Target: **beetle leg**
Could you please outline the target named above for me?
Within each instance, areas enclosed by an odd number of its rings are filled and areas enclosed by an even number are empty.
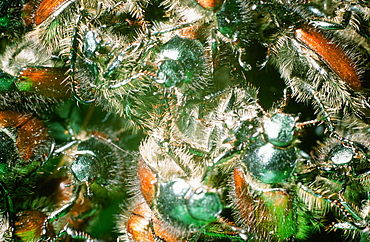
[[[79,185],[74,186],[74,187],[72,196],[69,202],[60,208],[50,214],[45,220],[42,226],[42,239],[46,239],[47,229],[47,225],[57,219],[65,215],[71,210],[79,196],[81,190],[81,186]]]
[[[69,225],[67,223],[63,228],[58,234],[52,241],[56,241],[64,235],[69,235],[71,238],[76,239],[84,239],[88,242],[92,242],[97,241],[94,239],[88,234],[82,231],[77,231],[67,226]]]
[[[79,36],[78,31],[79,33],[78,26],[78,25],[82,17],[81,13],[77,18],[75,23],[75,27],[74,27],[70,49],[70,58],[69,56],[70,63],[70,67],[69,76],[71,80],[70,81],[72,89],[72,92],[77,101],[81,102],[79,103],[87,104],[91,103],[95,101],[95,99],[87,100],[83,100],[79,91],[80,86],[78,81],[74,78],[76,70],[76,65],[78,52]]]

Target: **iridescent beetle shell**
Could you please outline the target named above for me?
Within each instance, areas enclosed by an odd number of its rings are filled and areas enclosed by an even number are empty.
[[[151,197],[148,192],[142,194],[148,199],[146,201],[160,221],[173,233],[178,236],[188,236],[211,222],[217,221],[217,217],[221,212],[223,207],[219,196],[217,193],[209,191],[199,182],[199,178],[192,175],[188,178],[181,178],[184,174],[181,168],[170,160],[168,155],[163,156],[158,153],[160,150],[158,145],[157,150],[153,155],[152,162],[148,163],[148,149],[152,150],[156,145],[154,140],[148,140],[147,143],[142,144],[141,152],[143,156],[143,163],[139,162],[140,171],[146,171],[145,177],[151,178],[150,182],[142,179],[143,175],[139,173],[140,181],[141,187],[144,191],[152,191]],[[185,162],[190,162],[191,156],[181,149],[175,149],[176,155]],[[167,160],[171,166],[165,172],[158,170],[163,160]],[[144,170],[142,166],[147,166]],[[148,172],[153,174],[148,176]],[[158,177],[161,173],[163,177]],[[157,159],[163,159],[162,161]]]
[[[124,171],[117,170],[113,171],[119,167],[121,167],[117,163],[119,159],[123,157],[121,150],[110,141],[104,134],[97,132],[93,132],[93,134],[81,140],[76,140],[66,144],[65,146],[62,146],[55,151],[56,155],[65,154],[64,160],[66,169],[71,173],[72,177],[71,179],[75,181],[76,185],[87,184],[87,193],[89,193],[90,185],[96,183],[109,190],[113,189],[113,190],[122,185],[119,180],[119,174]]]
[[[287,181],[290,177],[294,168],[296,160],[298,159],[297,149],[292,145],[296,138],[296,118],[291,115],[282,113],[277,113],[269,117],[264,118],[262,125],[263,127],[262,135],[257,136],[251,145],[247,147],[241,159],[243,163],[247,168],[249,173],[262,182],[268,184],[273,184]]]
[[[158,67],[157,77],[154,79],[159,83],[163,83],[167,87],[173,87],[175,86],[180,87],[184,83],[192,84],[198,82],[200,86],[205,80],[201,81],[206,75],[206,69],[204,63],[206,61],[204,57],[204,48],[199,41],[180,37],[178,36],[174,36],[162,46],[159,55],[162,60]]]

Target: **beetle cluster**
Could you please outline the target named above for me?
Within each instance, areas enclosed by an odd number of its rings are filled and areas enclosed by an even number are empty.
[[[337,239],[369,241],[369,179],[370,175],[369,110],[368,80],[370,76],[370,3],[365,0],[288,1],[274,0],[137,0],[18,0],[0,2],[0,135],[0,240],[20,241],[289,241],[333,237]]]

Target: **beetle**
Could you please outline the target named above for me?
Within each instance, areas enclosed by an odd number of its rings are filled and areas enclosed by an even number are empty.
[[[299,125],[296,118],[292,115],[280,112],[274,113],[271,115],[266,115],[259,124],[263,128],[249,138],[250,143],[245,145],[245,147],[237,159],[230,184],[231,190],[231,198],[238,224],[244,228],[249,228],[253,235],[254,240],[262,240],[283,241],[289,238],[306,238],[309,226],[311,226],[309,216],[303,215],[307,208],[296,204],[301,204],[294,193],[293,172],[297,163],[308,158],[306,154],[297,147],[296,140],[296,133]],[[300,220],[299,226],[297,220]]]
[[[122,149],[106,138],[106,136],[98,132],[94,133],[82,140],[78,139],[70,141],[54,150],[53,157],[61,159],[61,163],[56,168],[55,174],[67,174],[70,182],[64,185],[64,191],[60,191],[63,196],[68,196],[47,215],[42,226],[43,230],[42,237],[47,239],[47,224],[52,223],[58,219],[58,224],[67,219],[73,219],[68,223],[70,228],[76,228],[78,231],[80,227],[89,218],[95,215],[95,213],[104,203],[101,196],[106,196],[107,200],[120,195],[123,191],[124,187],[122,182],[124,170],[119,162],[123,163]],[[94,191],[100,195],[94,195]]]
[[[122,150],[116,145],[108,139],[107,139],[105,135],[98,132],[93,132],[93,134],[85,140],[76,140],[66,144],[67,145],[62,146],[55,150],[54,155],[57,156],[61,154],[65,154],[67,159],[71,159],[71,161],[65,161],[67,162],[65,167],[61,167],[58,169],[65,168],[71,172],[76,183],[84,183],[89,188],[92,183],[96,182],[103,186],[112,187],[118,184],[115,184],[108,179],[114,179],[115,174],[111,174],[110,170],[115,168],[119,155]],[[90,196],[89,191],[87,191],[89,197]]]
[[[202,228],[217,220],[223,206],[220,199],[219,195],[214,191],[201,184],[195,174],[186,176],[186,170],[175,163],[172,159],[181,159],[187,166],[191,166],[191,155],[180,148],[172,150],[170,146],[168,153],[160,153],[160,149],[155,140],[149,138],[141,146],[141,153],[142,157],[138,164],[137,171],[137,180],[139,184],[141,196],[153,212],[153,218],[157,218],[166,232],[167,229],[170,238],[174,238],[183,240],[202,230]],[[170,165],[166,170],[160,169],[164,164],[163,159],[167,160],[167,166]],[[156,236],[161,237],[164,232],[158,231]],[[153,154],[148,153],[149,149],[158,151]],[[132,201],[141,201],[134,197]],[[169,156],[173,151],[175,154]],[[153,159],[149,158],[154,155]],[[148,159],[152,161],[150,164]]]

